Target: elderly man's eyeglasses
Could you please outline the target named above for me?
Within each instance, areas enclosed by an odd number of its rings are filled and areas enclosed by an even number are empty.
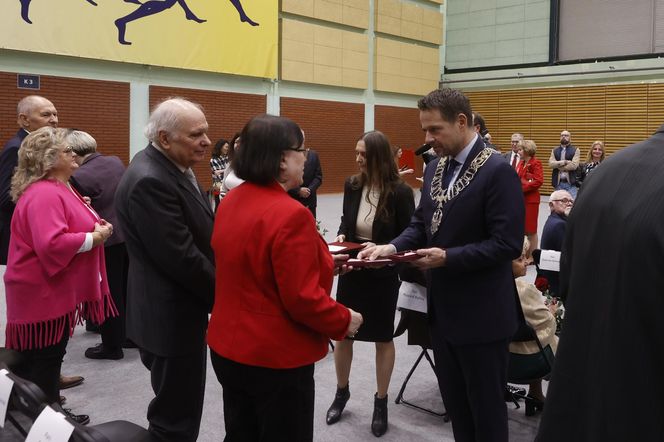
[[[62,152],[66,154],[70,154],[73,153],[73,147],[69,146],[68,146],[63,149],[62,148]]]
[[[567,198],[563,198],[561,199],[556,199],[551,201],[556,202],[561,202],[564,204],[573,204],[575,200]]]

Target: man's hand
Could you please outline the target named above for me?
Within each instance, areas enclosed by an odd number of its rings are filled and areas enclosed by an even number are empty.
[[[298,192],[299,197],[304,198],[308,198],[311,194],[311,192],[309,188],[305,187],[300,187],[299,191]]]
[[[363,318],[360,313],[356,312],[349,308],[349,311],[351,315],[351,319],[348,326],[347,332],[347,336],[354,337],[363,322]]]
[[[374,260],[378,258],[391,255],[396,253],[396,249],[394,245],[390,244],[385,245],[373,245],[369,246],[362,250],[358,254],[358,259],[365,259]]]
[[[446,263],[446,251],[440,248],[430,248],[426,249],[419,249],[415,251],[419,255],[424,257],[411,263],[422,270],[438,267],[443,267]]]

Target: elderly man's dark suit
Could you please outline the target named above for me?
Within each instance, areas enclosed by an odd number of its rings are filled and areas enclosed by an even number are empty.
[[[9,246],[11,219],[14,211],[15,205],[10,196],[11,180],[18,162],[18,151],[23,140],[29,133],[23,129],[19,129],[16,135],[9,140],[5,145],[0,156],[0,265],[7,265],[8,246]]]
[[[466,188],[444,205],[440,226],[435,234],[431,234],[431,222],[435,204],[430,195],[431,183],[439,158],[428,165],[425,174],[421,200],[408,228],[392,242],[398,250],[438,247],[446,250],[446,265],[429,270],[428,311],[439,384],[446,408],[452,420],[456,441],[507,441],[507,415],[504,397],[508,356],[508,343],[517,326],[514,282],[510,261],[521,255],[524,226],[524,200],[518,175],[499,154],[494,153],[486,161]],[[472,161],[485,146],[478,137],[458,175],[460,178]]]
[[[664,441],[664,377],[664,359],[661,352],[664,347],[664,273],[661,266],[664,261],[664,174],[664,125],[651,138],[622,150],[607,158],[585,181],[568,219],[561,263],[561,294],[566,296],[566,311],[562,334],[537,440],[541,442],[557,441]]]
[[[289,195],[299,201],[311,211],[312,215],[316,218],[317,197],[317,190],[322,183],[323,177],[319,157],[316,151],[309,149],[304,167],[303,178],[303,182],[302,186],[292,189],[288,191]],[[310,191],[309,197],[305,198],[301,198],[298,194],[300,187],[307,187]]]
[[[122,230],[119,224],[114,202],[116,190],[125,171],[125,167],[121,159],[115,156],[105,156],[95,152],[86,157],[83,163],[74,172],[70,180],[72,184],[80,194],[91,198],[91,205],[100,216],[114,226],[114,233],[104,244],[104,249],[108,281],[111,294],[118,312],[118,316],[106,320],[101,327],[102,343],[110,349],[119,349],[125,339],[125,310],[128,260]]]
[[[567,222],[567,217],[563,214],[559,214],[554,212],[548,217],[543,229],[540,245],[541,250],[550,250],[561,251],[564,239]],[[551,295],[560,296],[559,281],[559,272],[544,270],[539,270],[540,275],[545,276],[548,282]]]
[[[147,409],[151,431],[162,440],[183,441],[195,441],[198,433],[204,394],[206,357],[205,334],[214,296],[214,257],[210,244],[214,216],[200,186],[196,189],[176,165],[150,144],[132,160],[117,190],[116,197],[116,208],[129,255],[129,269],[127,303],[127,335],[138,345],[144,365],[151,371],[152,384],[156,397]]]

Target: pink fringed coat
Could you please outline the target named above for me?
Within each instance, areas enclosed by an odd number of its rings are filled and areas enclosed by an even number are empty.
[[[86,232],[92,232],[99,219],[91,209],[63,183],[53,180],[41,180],[30,185],[18,200],[11,224],[11,235],[7,268],[4,276],[7,304],[6,346],[13,349],[25,350],[53,345],[61,340],[65,331],[72,336],[75,325],[80,322],[84,312],[86,317],[96,323],[101,323],[109,316],[116,316],[117,312],[110,296],[105,267],[104,247],[98,246],[87,252],[77,253],[84,241]]]

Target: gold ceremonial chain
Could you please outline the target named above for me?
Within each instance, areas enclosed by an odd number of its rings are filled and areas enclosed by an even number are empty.
[[[431,232],[433,236],[436,233],[442,219],[442,211],[443,205],[463,191],[468,186],[475,176],[477,172],[494,152],[491,148],[484,148],[473,160],[463,175],[456,180],[451,188],[443,189],[442,184],[443,173],[450,159],[449,155],[444,161],[439,161],[432,180],[430,192],[431,198],[436,204],[436,208],[433,215],[431,225]]]

